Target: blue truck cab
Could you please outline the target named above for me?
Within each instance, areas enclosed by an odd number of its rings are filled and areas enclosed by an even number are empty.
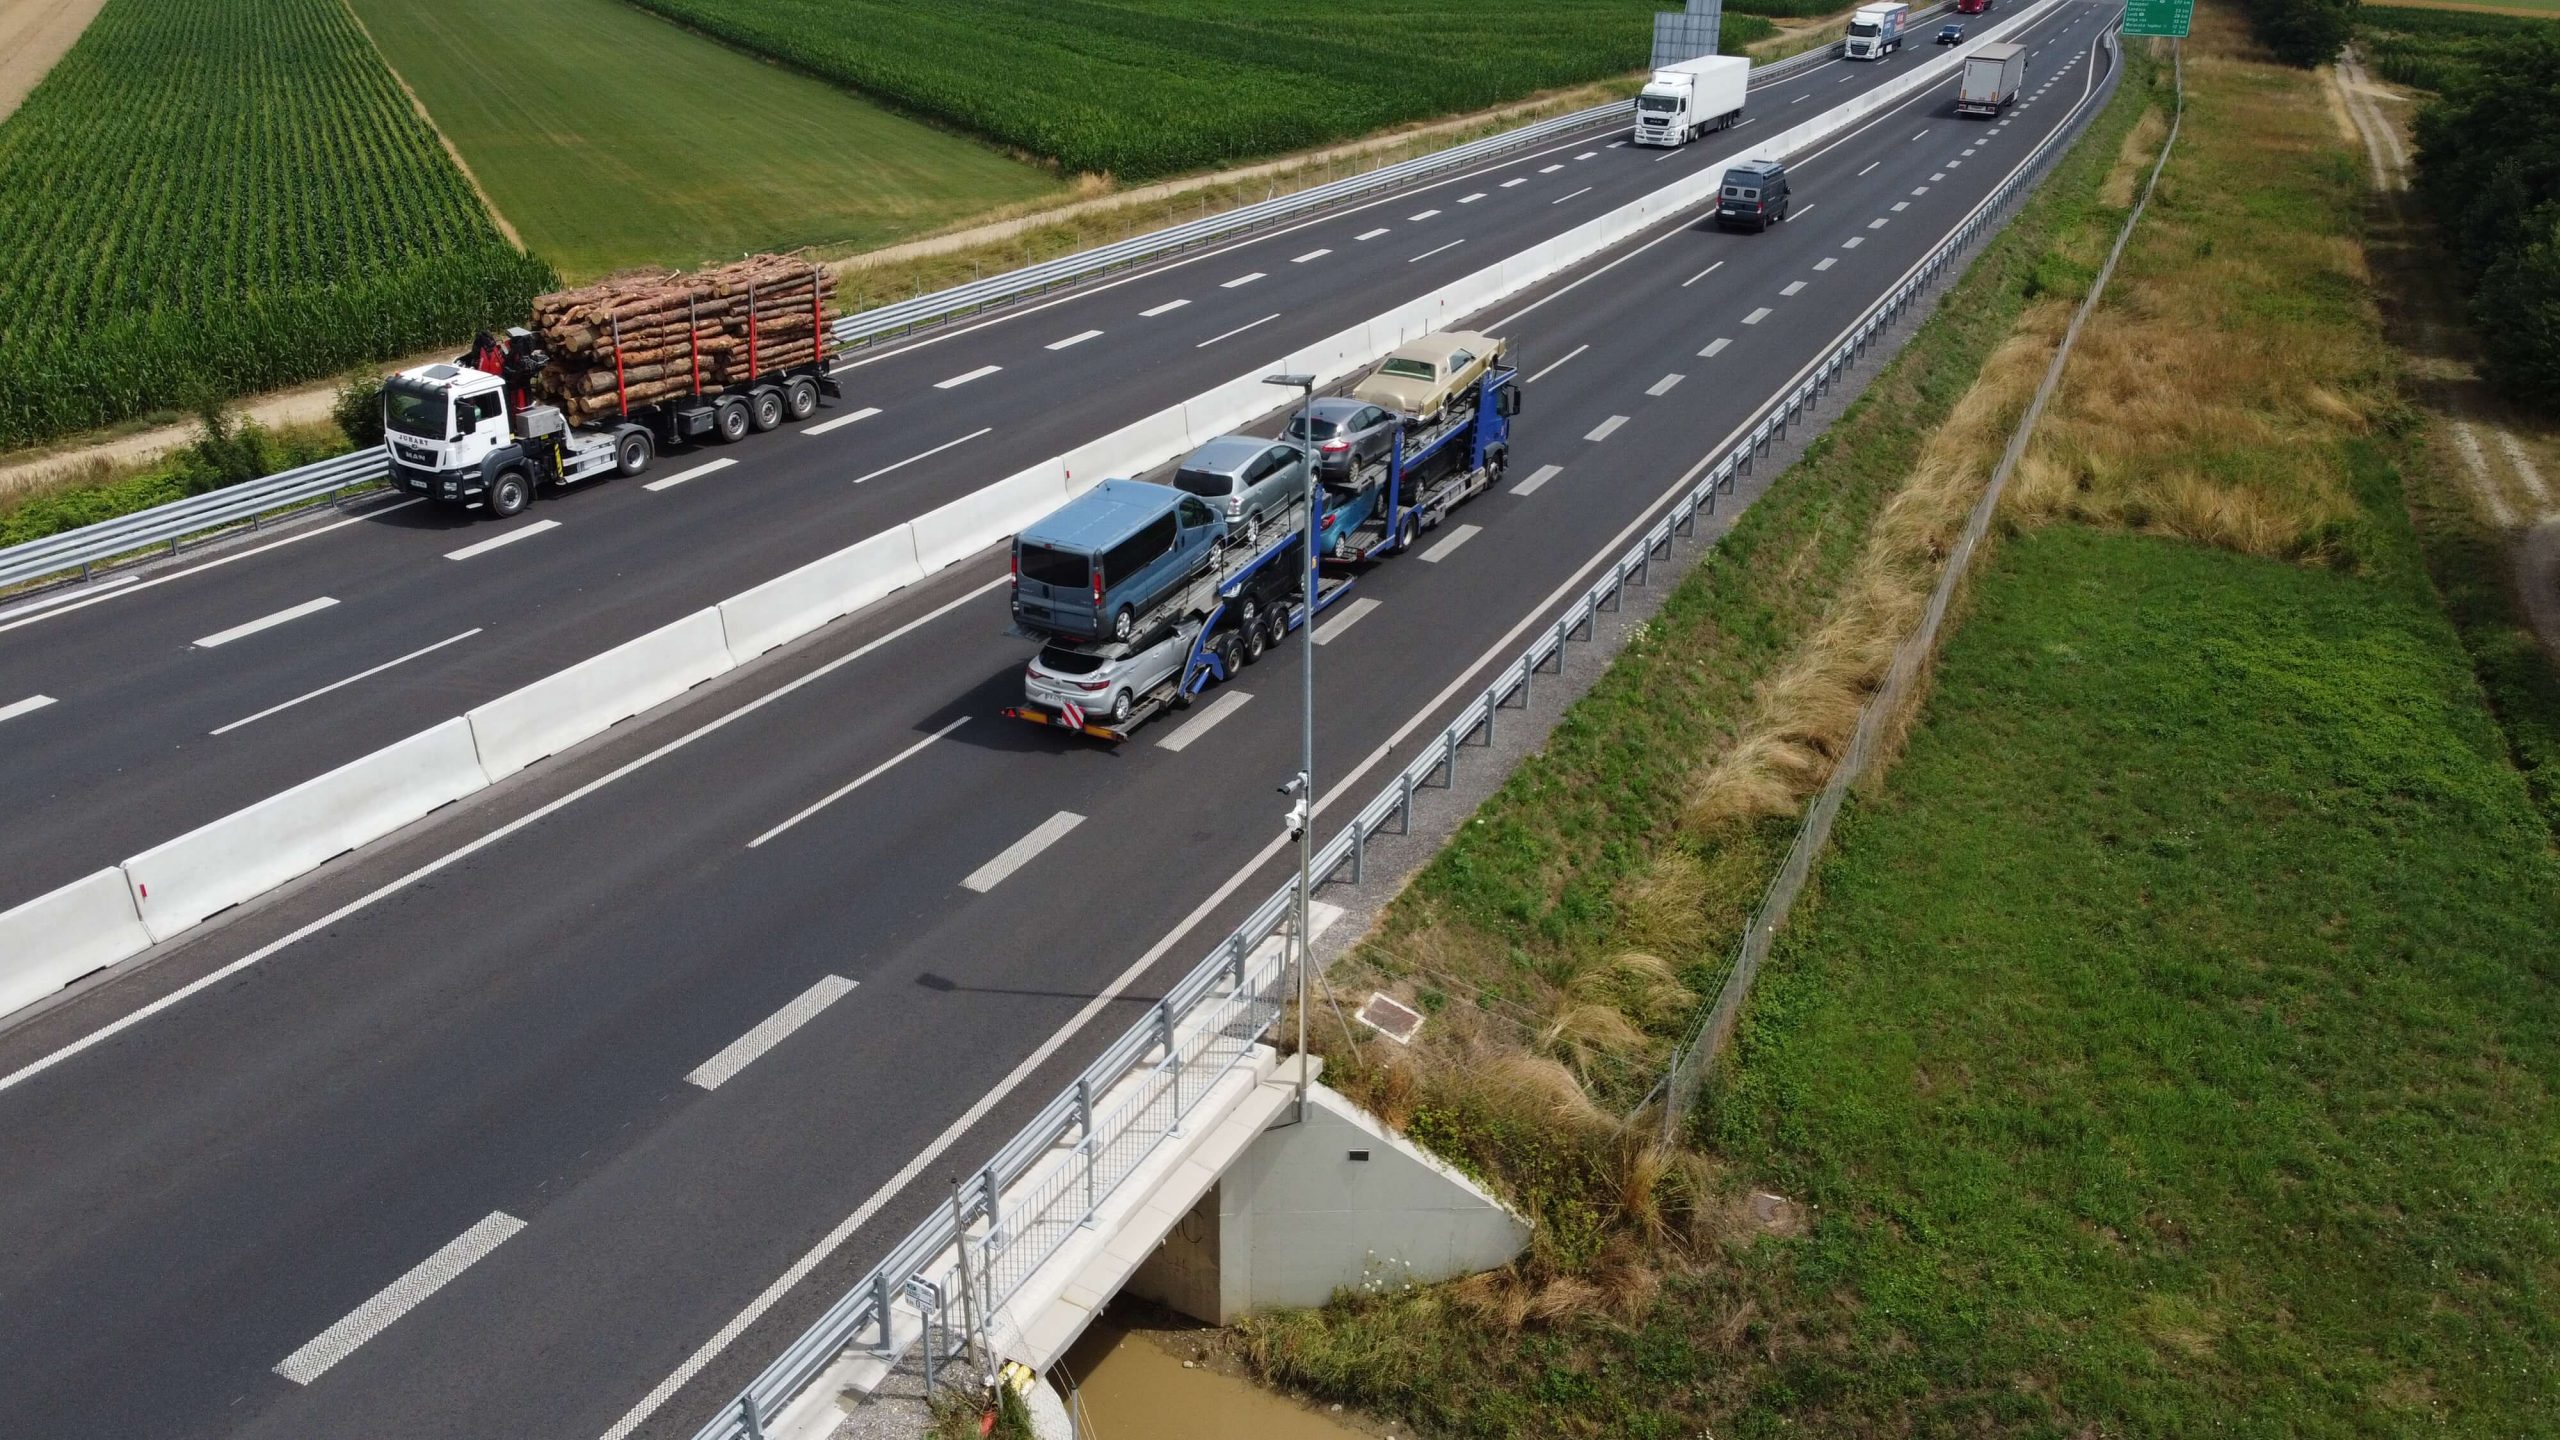
[[[1018,534],[1012,555],[1012,606],[1015,623],[1027,631],[1077,640],[1130,641],[1155,606],[1209,566],[1225,533],[1225,520],[1199,499],[1172,487],[1127,479],[1108,479]]]

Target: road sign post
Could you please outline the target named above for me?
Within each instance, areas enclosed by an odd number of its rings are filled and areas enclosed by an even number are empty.
[[[2195,0],[2127,0],[2122,32],[2125,36],[2156,36],[2183,39],[2190,34]]]

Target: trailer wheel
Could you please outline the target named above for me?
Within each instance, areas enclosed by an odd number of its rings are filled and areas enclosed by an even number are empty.
[[[1288,620],[1286,610],[1275,606],[1269,611],[1266,619],[1267,647],[1277,647],[1286,637],[1288,629]]]
[[[1134,617],[1131,608],[1124,604],[1114,617],[1112,631],[1115,639],[1124,642],[1131,638],[1134,628]]]
[[[779,392],[768,389],[756,391],[751,400],[750,409],[753,428],[759,433],[776,429],[783,421],[785,410],[783,398]]]
[[[521,513],[531,501],[531,478],[523,469],[512,467],[499,473],[492,482],[487,493],[486,504],[489,513],[496,518],[509,518]]]
[[[1134,708],[1131,693],[1124,688],[1115,695],[1111,708],[1111,716],[1114,726],[1125,726]]]
[[[1263,612],[1259,604],[1251,600],[1246,600],[1237,625],[1243,662],[1249,666],[1260,658],[1266,647],[1266,635]]]
[[[785,392],[785,405],[790,419],[796,422],[809,418],[819,406],[819,390],[815,381],[805,377],[792,380]]]
[[[624,433],[616,447],[617,473],[625,477],[635,476],[645,471],[654,455],[654,447],[647,432],[634,430]]]
[[[715,431],[723,443],[734,443],[749,433],[752,423],[747,406],[743,400],[731,399],[721,402],[715,411],[714,421]]]

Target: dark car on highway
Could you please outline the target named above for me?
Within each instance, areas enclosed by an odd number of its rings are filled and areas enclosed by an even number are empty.
[[[1289,439],[1308,441],[1315,450],[1319,476],[1333,480],[1346,479],[1359,468],[1378,462],[1390,455],[1399,426],[1399,416],[1382,407],[1346,397],[1322,397],[1311,402],[1304,416],[1291,415],[1285,434]]]
[[[1939,45],[1953,45],[1962,43],[1965,34],[1964,27],[1957,23],[1950,23],[1943,26],[1937,34],[1935,43]]]

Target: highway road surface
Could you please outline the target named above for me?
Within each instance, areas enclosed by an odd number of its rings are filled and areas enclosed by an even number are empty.
[[[7,1433],[44,1436],[563,1437],[688,1434],[1175,976],[1280,879],[1278,782],[1295,764],[1295,647],[1268,656],[1202,705],[1112,749],[1001,719],[1031,646],[1006,635],[1005,560],[992,551],[194,934],[154,962],[0,1035],[0,1409]],[[1660,154],[1589,136],[865,359],[824,424],[660,463],[657,491],[621,481],[547,501],[506,524],[396,506],[212,556],[127,586],[0,615],[0,714],[24,694],[55,701],[0,721],[0,868],[21,899],[1238,373],[1733,152],[1748,133]],[[1714,452],[2055,129],[2084,121],[2111,88],[2111,6],[2072,0],[2030,32],[2030,101],[1998,124],[1953,117],[1951,80],[1797,163],[1793,219],[1761,236],[1665,226],[1479,319],[1510,339],[1528,382],[1507,485],[1465,507],[1415,554],[1380,565],[1321,623],[1319,764],[1328,833]],[[1753,95],[1753,123],[1775,129],[1879,81],[1887,67],[1829,64]]]

